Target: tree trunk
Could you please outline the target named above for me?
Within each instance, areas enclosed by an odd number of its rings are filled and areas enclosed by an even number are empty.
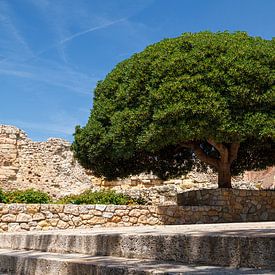
[[[209,150],[208,152],[203,149],[200,142],[191,141],[182,144],[183,147],[191,148],[199,159],[209,165],[213,166],[217,169],[218,173],[218,184],[219,188],[232,188],[231,181],[231,166],[233,161],[237,159],[237,154],[240,146],[240,142],[235,142],[228,144],[217,142],[211,139],[208,139],[207,142],[211,145],[218,151],[219,155],[218,157],[209,154]]]
[[[231,181],[231,176],[230,165],[222,165],[222,166],[218,168],[218,184],[219,188],[232,188]]]

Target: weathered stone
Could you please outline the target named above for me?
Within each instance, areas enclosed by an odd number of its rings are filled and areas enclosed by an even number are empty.
[[[95,217],[93,217],[90,219],[88,221],[89,224],[102,224],[106,222],[106,218],[94,216]]]
[[[17,221],[16,220],[16,215],[12,214],[5,214],[7,215],[3,215],[1,218],[1,221],[5,222],[9,222],[9,223]]]
[[[68,228],[69,225],[65,222],[61,220],[59,220],[58,224],[57,222],[57,227],[61,229],[65,229]]]
[[[82,220],[89,220],[92,216],[93,215],[85,214],[81,214],[80,217]]]
[[[103,212],[102,217],[107,218],[112,218],[114,214],[111,212]]]
[[[58,218],[52,218],[54,219],[50,219],[49,222],[52,227],[56,227],[60,219]]]
[[[59,216],[61,220],[66,222],[70,220],[70,216],[68,215],[68,211],[65,215],[65,213],[59,213]]]
[[[50,139],[46,142],[34,142],[27,138],[26,134],[21,130],[15,127],[11,126],[0,125],[0,157],[0,169],[1,187],[6,190],[15,189],[25,189],[31,187],[47,192],[57,197],[64,195],[76,193],[80,193],[85,190],[93,187],[92,181],[93,176],[80,166],[74,158],[70,147],[70,143],[61,139]]]
[[[66,206],[59,204],[52,204],[50,205],[45,205],[45,211],[46,210],[50,211],[52,213],[62,213],[64,211],[64,207]],[[40,207],[42,208],[42,210],[44,205]]]
[[[0,204],[0,216],[6,214],[10,213],[9,212],[8,207],[4,204]]]
[[[48,227],[50,225],[48,221],[46,220],[44,220],[37,223],[39,224],[36,224],[42,228],[45,227]]]
[[[139,217],[141,215],[141,211],[138,209],[133,209],[129,212],[129,216],[134,217]]]
[[[106,209],[106,205],[96,205],[95,208],[97,210],[101,211],[101,212],[105,210]]]
[[[66,213],[68,214],[72,214],[76,216],[80,214],[79,213],[78,205],[65,205],[63,212],[66,214]]]
[[[20,228],[28,231],[30,229],[30,225],[27,223],[21,223],[20,226]]]
[[[44,220],[45,219],[45,215],[42,213],[35,213],[32,218],[33,221],[37,221]]]
[[[73,216],[72,221],[75,226],[78,226],[82,224],[82,219],[79,217],[74,217]]]
[[[130,218],[128,217],[130,216],[122,216],[124,217],[120,217],[123,222],[128,222]]]
[[[19,222],[28,222],[32,220],[32,216],[28,214],[23,213],[19,213],[17,216],[16,221]]]
[[[32,205],[27,205],[26,207],[28,215],[29,214],[34,214],[38,212],[39,212],[40,208],[40,205],[30,204]]]
[[[17,223],[9,223],[8,226],[8,231],[11,232],[16,232],[21,230],[21,228],[19,224]]]
[[[129,219],[129,217],[126,216],[121,218],[120,216],[114,216],[111,218],[111,222],[116,223],[120,222],[122,218],[123,221],[128,221]],[[126,219],[127,217],[128,219]]]
[[[0,227],[3,231],[7,231],[8,229],[8,224],[6,223],[0,223]]]
[[[130,223],[135,224],[137,223],[138,219],[137,217],[130,217],[129,220]]]
[[[102,212],[98,210],[92,209],[94,210],[89,210],[89,212],[88,213],[93,216],[102,216]]]
[[[127,209],[123,210],[117,209],[116,211],[115,209],[115,214],[119,216],[123,216],[128,214],[129,212],[129,210]]]
[[[79,211],[80,214],[85,214],[89,213],[90,209],[89,208],[88,209],[86,205],[79,205],[79,209],[78,207]]]
[[[8,204],[8,209],[10,214],[16,214],[21,213],[26,211],[26,205],[24,204],[10,204],[9,206]]]

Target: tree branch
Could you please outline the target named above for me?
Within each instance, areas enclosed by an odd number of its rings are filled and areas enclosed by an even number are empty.
[[[216,159],[205,154],[205,153],[201,148],[199,142],[192,142],[193,141],[189,142],[183,143],[181,145],[184,147],[189,148],[193,150],[195,154],[199,159],[207,164],[214,166],[216,168],[217,168],[219,164],[219,160]]]

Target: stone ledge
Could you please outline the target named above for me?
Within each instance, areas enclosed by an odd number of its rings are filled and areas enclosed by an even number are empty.
[[[219,275],[224,274],[267,274],[265,275],[274,274],[274,272],[270,270],[266,270],[250,268],[238,268],[238,269],[226,267],[195,265],[185,265],[181,263],[174,263],[162,261],[133,259],[128,259],[119,257],[103,256],[96,256],[92,257],[84,254],[73,254],[67,255],[55,253],[47,253],[31,251],[0,250],[0,262],[1,260],[0,272],[5,272],[28,275],[44,275],[61,274],[71,275],[94,274],[100,274],[105,275],[122,273],[125,274],[145,275],[150,274],[189,274],[194,273]]]
[[[105,228],[89,230],[74,230],[64,231],[12,233],[0,234],[0,248],[5,249],[24,250],[37,250],[34,253],[41,251],[48,253],[60,253],[70,257],[71,253],[87,254],[91,257],[98,255],[120,257],[132,259],[142,259],[162,261],[171,261],[197,265],[197,264],[221,266],[258,268],[275,270],[275,222],[268,222],[266,223],[253,223],[194,225],[168,226],[143,227]]]

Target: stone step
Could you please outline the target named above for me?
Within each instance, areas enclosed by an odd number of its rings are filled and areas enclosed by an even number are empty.
[[[57,253],[74,253],[87,254],[91,256],[114,256],[118,257],[180,262],[190,264],[256,268],[261,268],[275,270],[275,222],[265,222],[263,223],[211,224],[197,225],[161,226],[149,227],[128,227],[106,228],[94,228],[87,230],[79,230],[15,233],[8,233],[0,234],[0,248],[33,250]]]
[[[6,274],[15,275],[19,274],[30,275],[86,275],[90,274],[107,275],[133,274],[137,275],[158,274],[212,274],[274,274],[274,272],[270,270],[266,270],[247,268],[242,268],[238,269],[226,267],[189,265],[185,265],[177,262],[168,262],[152,260],[130,259],[120,257],[104,256],[92,256],[85,254],[65,254],[24,250],[16,250],[0,249],[0,274]]]

